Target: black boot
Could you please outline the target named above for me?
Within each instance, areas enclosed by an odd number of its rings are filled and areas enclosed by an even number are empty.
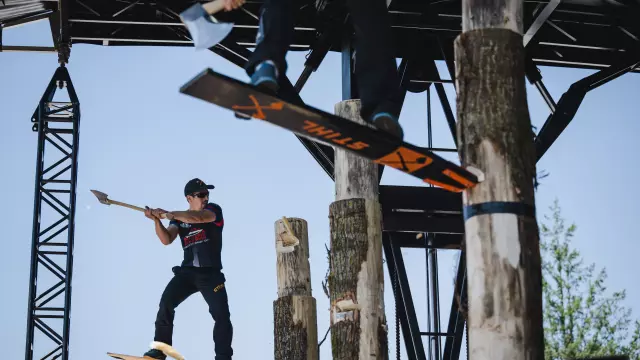
[[[161,351],[157,349],[150,349],[150,350],[146,352],[143,356],[144,357],[146,357],[154,359],[164,360],[166,359],[166,355]]]

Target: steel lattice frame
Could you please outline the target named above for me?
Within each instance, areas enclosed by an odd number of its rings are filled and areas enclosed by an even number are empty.
[[[32,243],[28,307],[27,333],[25,359],[31,360],[35,357],[42,359],[58,359],[67,360],[69,356],[70,319],[76,189],[78,154],[78,143],[80,116],[79,102],[70,79],[68,71],[65,67],[59,67],[54,74],[32,118],[33,130],[38,133]],[[69,101],[53,102],[58,86],[67,88]],[[47,339],[54,343],[49,347]]]

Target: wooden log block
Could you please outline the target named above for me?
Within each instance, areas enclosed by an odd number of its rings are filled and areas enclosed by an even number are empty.
[[[310,277],[308,232],[307,223],[304,219],[294,218],[286,218],[293,233],[300,241],[293,251],[288,253],[277,253],[276,267],[277,271],[278,299],[273,303],[274,313],[274,360],[318,360],[318,352],[317,319],[316,301],[312,296]],[[275,233],[276,239],[284,231],[282,219],[275,222]]]
[[[359,198],[335,201],[330,205],[331,255],[329,282],[331,307],[330,311],[333,360],[376,359],[386,359],[388,354],[387,326],[384,311],[383,293],[384,289],[382,261],[382,242],[380,230],[380,206],[376,200]]]
[[[381,209],[378,199],[378,165],[368,160],[347,152],[335,149],[335,171],[336,201],[330,205],[331,248],[330,267],[328,283],[331,305],[330,314],[332,354],[334,360],[343,359],[364,359],[371,360],[386,359],[388,354],[388,345],[386,319],[384,311],[384,279],[382,263],[382,230]],[[335,111],[337,115],[359,122],[365,122],[360,116],[360,100],[347,100],[336,104]]]
[[[277,260],[276,264],[277,272],[278,297],[293,295],[297,295],[312,296],[310,276],[308,229],[307,223],[304,219],[296,218],[287,218],[293,234],[298,238],[300,242],[293,252],[287,253],[277,253]],[[283,221],[278,219],[275,223],[276,240],[278,235],[285,231]]]
[[[463,0],[463,31],[455,42],[459,152],[463,166],[471,166],[483,171],[484,181],[463,193],[463,205],[466,211],[465,228],[465,245],[468,274],[468,329],[470,358],[476,360],[544,360],[542,313],[542,280],[539,235],[534,208],[535,151],[526,96],[522,31],[522,0],[499,0],[495,1]]]
[[[379,191],[378,186],[378,165],[369,160],[357,155],[341,149],[335,148],[334,154],[335,199],[339,200],[351,198],[368,198],[377,199]],[[359,123],[364,123],[364,121],[360,116],[361,102],[357,100],[348,100],[337,103],[334,108],[336,115],[349,119]]]
[[[274,310],[274,360],[318,360],[318,352],[316,312],[316,300],[311,296],[301,296],[289,295],[277,299],[273,304]]]

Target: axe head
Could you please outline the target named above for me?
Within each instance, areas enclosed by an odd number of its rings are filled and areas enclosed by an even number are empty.
[[[99,202],[103,204],[110,205],[109,198],[108,200],[108,195],[102,192],[95,190],[90,190],[97,198]]]
[[[214,46],[224,39],[229,34],[233,28],[233,23],[222,23],[214,22],[211,16],[207,13],[202,5],[198,3],[196,3],[181,13],[180,16],[182,21],[185,25],[190,33],[196,49],[207,49]]]

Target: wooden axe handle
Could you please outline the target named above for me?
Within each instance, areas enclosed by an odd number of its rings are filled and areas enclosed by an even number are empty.
[[[212,15],[224,9],[224,0],[214,0],[203,5],[204,10],[210,15]]]
[[[118,205],[121,206],[129,208],[135,210],[143,212],[145,211],[145,209],[140,207],[117,201],[113,200],[108,200],[110,204]],[[163,215],[161,215],[161,218],[166,219],[166,217],[163,213]]]
[[[108,200],[110,204],[118,205],[121,206],[126,207],[131,209],[136,210],[143,212],[146,210],[143,208],[125,203],[113,200]]]

